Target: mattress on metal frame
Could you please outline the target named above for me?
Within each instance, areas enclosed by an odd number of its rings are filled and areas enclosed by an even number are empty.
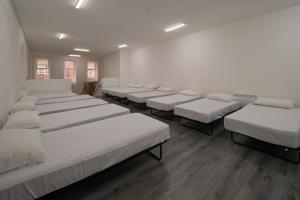
[[[97,121],[113,117],[130,113],[130,110],[126,108],[113,104],[106,104],[104,105],[79,109],[56,113],[46,115],[42,115],[40,116],[42,123],[40,128],[42,132],[42,133],[46,133],[62,129],[80,125]]]
[[[35,96],[39,98],[40,99],[45,99],[58,98],[74,96],[76,96],[78,95],[70,91],[61,90],[63,91],[55,91],[45,92],[31,93],[30,96]]]
[[[204,123],[209,123],[222,118],[226,115],[237,110],[241,108],[241,103],[238,101],[227,102],[205,98],[183,104],[177,105],[174,108],[174,114],[178,116],[184,117],[190,119]]]
[[[300,108],[289,109],[279,108],[250,104],[238,111],[225,117],[224,124],[226,129],[244,135],[266,142],[273,144],[284,146],[292,148],[300,148]]]
[[[172,95],[161,97],[156,98],[148,99],[146,103],[148,108],[149,107],[157,110],[166,111],[172,111],[175,105],[186,103],[191,101],[196,100],[201,98],[201,96],[192,96],[179,94],[175,94],[173,95]]]
[[[44,162],[36,165],[20,168],[0,175],[0,200],[30,200],[35,199],[74,183],[103,170],[149,148],[162,143],[170,138],[170,131],[168,125],[145,115],[135,113],[112,118],[70,128],[55,131],[50,134],[42,134],[42,139],[46,153]]]
[[[147,99],[153,98],[166,96],[175,94],[175,92],[168,92],[156,90],[154,91],[139,93],[132,93],[127,95],[127,99],[134,102],[139,103],[146,103]]]
[[[75,96],[64,97],[58,98],[42,99],[41,99],[37,101],[37,105],[47,104],[54,103],[66,102],[73,101],[83,100],[87,99],[91,99],[95,98],[95,97],[88,95],[77,95]]]
[[[36,105],[36,109],[39,114],[41,115],[59,112],[63,112],[65,111],[83,108],[97,106],[107,104],[109,103],[101,99],[96,99],[96,98],[94,99],[89,99],[78,101],[64,102],[48,104],[40,105]]]

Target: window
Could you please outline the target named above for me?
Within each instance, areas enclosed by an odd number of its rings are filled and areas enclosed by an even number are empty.
[[[87,75],[88,81],[98,81],[97,70],[97,63],[94,61],[90,61],[89,63],[88,61],[87,68]]]
[[[76,73],[75,62],[73,61],[65,61],[64,64],[64,79],[71,79],[72,81],[72,83],[76,83]]]
[[[46,59],[37,59],[37,64],[35,78],[38,79],[49,79],[49,71],[48,60]]]

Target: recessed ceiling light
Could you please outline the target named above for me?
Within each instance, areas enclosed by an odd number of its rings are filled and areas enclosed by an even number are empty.
[[[83,2],[85,1],[83,0],[78,0],[75,6],[76,9],[80,9],[80,7],[81,7]]]
[[[81,57],[81,55],[75,54],[70,54],[69,57]]]
[[[124,48],[128,46],[127,44],[122,44],[117,47],[119,48]]]
[[[59,36],[58,37],[60,40],[65,38],[67,36],[65,34],[61,33],[57,35]]]
[[[176,24],[168,27],[163,30],[166,32],[168,32],[176,30],[185,26],[185,24],[183,23],[178,23],[180,24]]]
[[[75,48],[74,49],[75,51],[86,52],[90,52],[90,50],[89,49]]]

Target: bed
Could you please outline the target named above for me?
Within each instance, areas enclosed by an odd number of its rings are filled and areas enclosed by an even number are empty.
[[[50,104],[36,105],[36,109],[39,114],[42,115],[53,113],[62,112],[66,111],[71,110],[77,109],[90,107],[102,105],[107,104],[109,103],[105,101],[104,100],[95,98],[96,99],[89,99],[78,101],[65,102],[55,103]]]
[[[127,87],[125,88],[116,88],[110,89],[108,90],[108,94],[112,96],[117,97],[122,99],[127,98],[127,95],[131,93],[137,93],[153,91],[156,89],[145,88],[139,87]]]
[[[102,93],[107,94],[108,94],[108,91],[114,89],[128,88],[129,88],[131,87],[127,87],[123,86],[125,87],[117,86],[113,86],[115,87],[102,87],[101,89]]]
[[[213,134],[214,123],[218,120],[223,118],[224,116],[229,114],[241,108],[241,103],[238,101],[227,102],[206,98],[202,98],[204,99],[201,99],[190,102],[184,104],[176,105],[174,108],[174,115],[179,116],[179,124],[181,118],[184,118],[199,122],[205,124],[209,126],[209,134]],[[183,125],[185,124],[180,123]]]
[[[83,124],[89,123],[105,119],[130,113],[130,110],[126,108],[113,104],[106,104],[104,105],[79,109],[45,115],[41,115],[40,117],[42,122],[41,126],[40,130],[41,128],[42,133],[46,133],[70,127],[77,126]]]
[[[166,96],[175,94],[175,92],[174,91],[170,92],[156,90],[154,91],[145,92],[139,93],[132,93],[127,95],[127,99],[133,102],[141,104],[145,104],[148,99],[153,98]]]
[[[225,128],[231,131],[233,142],[234,140],[234,133],[239,134],[262,141],[268,143],[284,147],[283,150],[294,149],[298,150],[299,156],[298,158],[300,159],[300,154],[299,150],[300,146],[300,108],[287,109],[265,106],[250,104],[242,109],[232,114],[227,116],[224,121]]]
[[[39,98],[40,100],[43,99],[59,98],[64,97],[76,96],[78,95],[68,90],[62,90],[60,91],[56,91],[42,92],[30,93],[31,96],[35,96]]]
[[[179,94],[173,94],[175,95],[163,96],[165,97],[160,97],[149,99],[146,102],[147,107],[149,107],[151,111],[151,114],[157,115],[161,117],[164,117],[168,119],[173,120],[173,109],[175,105],[186,103],[191,101],[196,100],[201,98],[201,96],[194,96]],[[158,114],[159,112],[162,113],[168,114],[166,115],[162,115]],[[160,111],[158,112],[154,112],[155,111]]]
[[[145,151],[149,153],[152,148],[159,146],[162,154],[162,144],[169,139],[170,133],[168,125],[156,120],[141,114],[129,114],[88,124],[55,131],[51,134],[42,134],[42,138],[46,154],[45,162],[32,166],[20,168],[0,175],[0,200],[30,200],[35,199],[79,181],[87,177],[99,172],[128,158],[134,155]]]
[[[82,100],[91,99],[95,98],[95,97],[88,95],[78,95],[74,96],[65,97],[57,98],[41,99],[37,101],[37,105],[47,104],[63,102],[77,101]]]

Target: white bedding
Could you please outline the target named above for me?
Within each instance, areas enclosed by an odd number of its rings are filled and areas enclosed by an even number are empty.
[[[128,94],[132,93],[136,93],[145,92],[153,91],[155,89],[145,88],[137,88],[132,87],[128,88],[118,88],[110,89],[108,90],[108,94],[114,96],[122,98],[126,98]]]
[[[53,132],[53,134],[42,134],[42,138],[46,154],[44,163],[11,171],[0,175],[0,200],[31,200],[42,196],[71,184],[103,170],[153,146],[169,139],[170,133],[168,125],[154,119],[141,114],[129,114],[84,125],[82,125]]]
[[[71,110],[77,109],[90,107],[102,105],[107,104],[109,103],[103,100],[99,99],[94,98],[96,99],[89,99],[78,101],[65,102],[55,103],[50,104],[36,105],[36,109],[39,114],[42,115],[53,113],[62,112],[66,111]]]
[[[74,96],[64,97],[58,98],[42,99],[41,99],[37,101],[37,105],[47,104],[54,103],[64,102],[75,101],[88,99],[92,99],[96,97],[94,97],[89,95],[78,95]]]
[[[156,91],[144,92],[140,93],[136,93],[128,94],[127,97],[128,100],[138,103],[146,103],[147,99],[158,97],[161,97],[171,95],[176,93],[174,92],[169,92],[154,90]]]
[[[173,95],[172,95],[161,97],[156,98],[148,99],[146,103],[148,107],[163,111],[172,111],[175,105],[186,103],[191,101],[196,100],[201,98],[201,96],[192,96],[179,94],[175,94]]]
[[[129,109],[113,104],[108,104],[104,105],[92,107],[79,109],[64,112],[56,113],[45,115],[41,115],[40,117],[42,122],[41,124],[41,128],[40,128],[43,133],[45,133],[66,128],[76,126],[93,122],[113,117],[130,113]]]
[[[56,91],[46,92],[30,93],[30,96],[35,96],[39,98],[40,99],[45,99],[56,98],[67,97],[74,96],[78,95],[70,91],[61,90],[63,91]]]
[[[198,121],[204,123],[209,123],[216,120],[221,118],[230,113],[239,109],[241,106],[240,102],[236,101],[231,102],[227,102],[205,98],[201,99],[187,103],[178,105],[177,104],[174,108],[174,113],[175,115]]]
[[[290,109],[278,108],[251,104],[238,111],[226,117],[224,123],[226,129],[248,136],[270,143],[284,146],[292,148],[300,148],[300,109],[298,108]]]

